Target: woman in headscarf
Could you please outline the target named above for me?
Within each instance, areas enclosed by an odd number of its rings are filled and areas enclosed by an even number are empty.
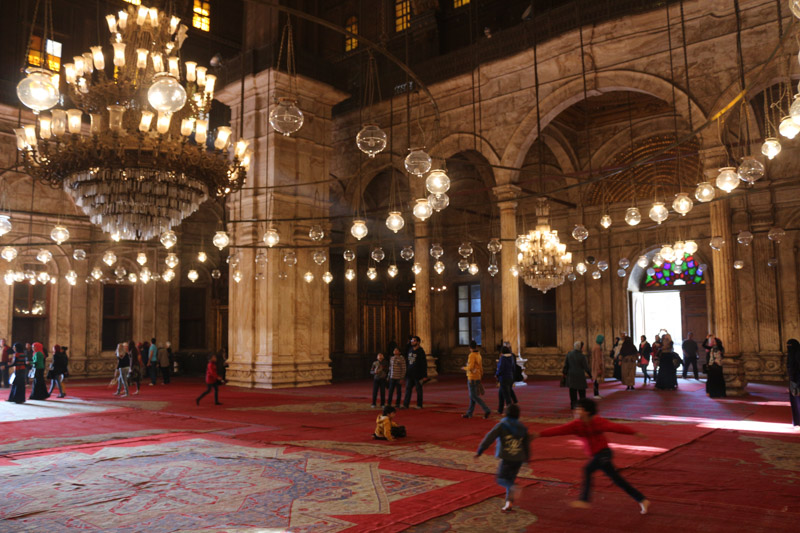
[[[795,339],[790,339],[787,343],[787,369],[789,380],[790,403],[792,411],[793,426],[800,426],[800,342]]]
[[[632,340],[629,336],[625,336],[620,350],[621,368],[621,380],[624,385],[626,385],[626,390],[634,390],[636,370],[636,366],[639,355],[638,351]]]
[[[33,358],[32,362],[34,370],[34,376],[31,395],[30,395],[29,399],[34,400],[46,400],[50,395],[47,391],[47,387],[45,381],[45,357],[43,344],[39,342],[34,342],[32,346],[33,352]]]
[[[660,353],[659,370],[655,385],[657,389],[666,390],[677,390],[677,368],[681,363],[681,359],[673,350],[673,344],[666,334],[662,338],[663,346]]]
[[[605,374],[605,364],[602,346],[604,341],[604,335],[598,334],[596,338],[596,343],[591,352],[591,373],[594,378],[594,398],[601,398],[599,391],[599,384],[604,380]]]
[[[14,402],[20,404],[25,403],[25,391],[27,375],[27,358],[25,354],[25,347],[23,343],[16,343],[12,346],[14,352],[9,362],[9,369],[14,372],[10,379],[11,383],[11,388],[9,397],[7,401]]]
[[[720,340],[713,336],[708,342],[708,352],[706,392],[709,397],[714,398],[726,397],[726,387],[723,370],[723,363],[724,349]]]
[[[584,400],[586,396],[586,375],[591,379],[592,375],[589,368],[587,360],[582,351],[583,345],[583,341],[576,341],[573,349],[566,355],[563,370],[567,387],[569,388],[569,393],[571,405],[571,409],[575,408],[579,397]]]

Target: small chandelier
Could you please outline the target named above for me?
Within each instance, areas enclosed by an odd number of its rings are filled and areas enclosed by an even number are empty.
[[[177,18],[155,8],[130,7],[106,18],[111,33],[109,46],[93,46],[90,51],[63,65],[63,77],[67,85],[67,98],[61,99],[53,81],[54,73],[41,69],[31,69],[18,87],[19,101],[37,112],[46,110],[65,100],[73,107],[68,109],[54,108],[50,114],[40,114],[37,122],[17,131],[17,140],[24,170],[33,177],[64,189],[95,225],[108,233],[118,232],[121,238],[147,240],[178,225],[211,196],[222,197],[241,188],[245,177],[246,142],[229,154],[230,127],[219,127],[213,150],[208,150],[206,143],[209,116],[216,78],[194,63],[180,60],[179,53],[188,29]],[[82,133],[82,116],[89,115],[91,122],[89,135]]]
[[[518,273],[527,285],[544,293],[561,285],[565,282],[566,275],[572,271],[572,254],[566,251],[566,245],[561,243],[556,230],[551,230],[549,223],[549,206],[546,199],[540,199],[536,209],[538,219],[536,228],[530,231],[520,241],[527,243],[520,250],[517,257]]]

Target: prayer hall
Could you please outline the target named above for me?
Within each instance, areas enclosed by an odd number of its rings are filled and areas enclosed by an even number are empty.
[[[1,0],[0,40],[0,532],[434,533],[453,532],[790,532],[800,519],[800,139],[800,0]]]

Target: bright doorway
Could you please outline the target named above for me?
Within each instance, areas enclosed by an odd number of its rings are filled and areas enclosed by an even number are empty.
[[[632,293],[634,309],[634,343],[638,345],[641,335],[645,335],[651,344],[656,335],[662,335],[664,331],[669,332],[673,339],[679,342],[683,337],[681,294],[679,290],[673,291],[653,291]]]

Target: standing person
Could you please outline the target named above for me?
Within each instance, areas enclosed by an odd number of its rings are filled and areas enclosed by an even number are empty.
[[[591,352],[591,374],[594,378],[593,382],[594,386],[594,398],[601,399],[599,391],[599,384],[604,380],[605,374],[605,364],[603,350],[602,346],[604,341],[604,335],[598,334],[596,338],[596,343]]]
[[[404,398],[403,407],[407,409],[410,404],[412,391],[412,387],[416,389],[416,393],[417,409],[423,409],[423,384],[427,377],[427,360],[425,352],[420,345],[421,339],[417,336],[412,336],[410,342],[408,353],[408,366],[406,376],[406,390]]]
[[[724,350],[720,342],[719,344],[716,343],[711,347],[708,359],[706,374],[707,374],[706,391],[707,395],[712,398],[720,398],[726,396],[726,386],[724,377],[723,366]]]
[[[512,397],[514,380],[515,358],[509,347],[504,345],[501,349],[501,353],[497,365],[495,376],[498,381],[499,392],[501,401],[510,406],[515,404]],[[503,414],[502,403],[498,410],[498,414]]]
[[[44,348],[42,344],[36,341],[32,346],[33,350],[34,350],[32,362],[34,370],[34,377],[32,389],[29,399],[34,400],[46,400],[50,395],[47,391],[45,380],[45,359]]]
[[[158,348],[156,344],[156,339],[155,337],[151,339],[151,342],[147,350],[148,356],[147,365],[148,363],[148,370],[151,381],[150,386],[155,386],[157,381],[158,365]]]
[[[603,432],[611,432],[643,436],[630,426],[614,423],[596,415],[597,411],[596,403],[590,399],[581,399],[575,410],[576,420],[567,424],[543,430],[538,435],[534,433],[533,437],[550,437],[562,435],[576,435],[583,440],[585,450],[591,459],[584,468],[584,482],[580,499],[572,503],[572,507],[589,508],[592,477],[595,470],[601,470],[618,486],[639,503],[641,515],[647,513],[650,503],[645,496],[629,484],[617,471],[612,462],[613,455]]]
[[[682,344],[683,358],[683,379],[687,378],[688,367],[692,365],[695,380],[699,380],[698,367],[698,344],[693,338],[693,333],[689,332],[686,340],[684,340]]]
[[[26,400],[25,395],[26,380],[28,371],[27,368],[27,358],[25,354],[25,346],[21,343],[15,343],[13,346],[13,353],[9,363],[9,368],[13,369],[14,373],[11,382],[11,390],[7,401],[19,404],[25,403]]]
[[[677,381],[677,368],[681,363],[681,359],[673,350],[673,344],[665,334],[662,338],[663,347],[660,352],[659,371],[655,387],[661,390],[676,390],[678,386]]]
[[[370,373],[373,377],[372,400],[371,405],[372,409],[376,407],[376,403],[378,391],[380,389],[380,397],[381,401],[380,406],[382,409],[386,404],[385,400],[386,384],[389,371],[387,363],[383,354],[382,353],[378,353],[375,360],[372,365]]]
[[[391,405],[394,391],[396,388],[397,392],[396,407],[400,408],[401,404],[402,388],[402,383],[406,376],[406,371],[407,367],[405,359],[401,353],[399,347],[395,346],[390,361],[389,376],[390,384],[389,382],[388,400],[387,405]]]
[[[660,364],[660,357],[663,346],[661,339],[659,335],[655,335],[654,340],[651,346],[651,359],[653,363],[653,375],[652,380],[654,383],[657,379],[658,372]]]
[[[795,339],[790,339],[787,343],[787,372],[789,380],[789,393],[792,416],[793,427],[797,428],[800,424],[800,342]]]
[[[128,388],[127,378],[130,371],[131,359],[125,343],[120,343],[117,347],[116,354],[118,361],[117,367],[118,371],[118,382],[117,389],[114,395],[117,396],[121,395],[123,397],[128,396],[129,391]]]
[[[157,349],[157,355],[158,363],[162,376],[162,380],[164,384],[170,384],[170,363],[169,354],[165,345],[163,345]]]
[[[466,371],[468,384],[469,404],[467,412],[461,417],[466,418],[471,418],[476,404],[480,405],[484,412],[484,419],[489,418],[492,412],[481,397],[483,388],[481,381],[483,373],[482,357],[474,340],[470,340],[470,351],[466,365],[461,369]]]
[[[206,371],[205,380],[207,387],[206,391],[201,394],[196,400],[196,405],[199,405],[200,400],[209,393],[213,388],[214,394],[215,405],[223,405],[218,400],[218,390],[220,382],[217,372],[217,359],[216,355],[212,355],[208,363]]]
[[[626,390],[634,390],[636,368],[639,357],[639,353],[631,338],[629,336],[625,336],[620,350],[622,383],[626,386]]]
[[[496,444],[496,457],[500,459],[497,475],[497,483],[506,489],[505,503],[501,510],[506,513],[512,510],[514,501],[519,495],[520,489],[514,484],[522,463],[530,459],[530,436],[525,425],[519,422],[520,408],[516,403],[507,406],[504,418],[489,432],[485,436],[481,442],[476,453],[476,460],[495,440]]]
[[[644,375],[643,384],[647,384],[648,378],[651,382],[655,380],[649,376],[647,370],[651,358],[652,348],[645,335],[641,335],[638,351],[639,355],[639,365]]]
[[[502,348],[507,348],[508,352],[512,357],[514,361],[515,371],[514,381],[517,381],[517,368],[521,369],[517,363],[517,358],[512,349],[510,341],[503,341],[500,346],[500,354],[504,353]],[[502,388],[498,387],[498,414],[504,413],[504,408],[506,404],[504,393]],[[507,405],[517,404],[518,400],[514,390],[513,383],[510,390],[511,403]]]
[[[52,394],[55,385],[58,385],[60,394],[59,394],[58,398],[62,398],[66,396],[63,385],[63,380],[68,371],[68,359],[66,354],[59,345],[53,345],[53,361],[51,365],[50,374],[51,383],[48,394]]]
[[[136,391],[131,394],[138,395],[140,391],[142,370],[141,369],[142,364],[140,355],[135,343],[133,341],[129,341],[127,345],[127,350],[130,360],[130,366],[128,374],[128,379],[127,381],[130,388],[135,382],[136,386]]]
[[[620,352],[624,338],[624,333],[622,337],[615,337],[614,344],[612,348],[611,357],[613,361],[613,377],[621,382],[622,377],[621,374],[621,363]]]
[[[706,364],[710,364],[710,353],[713,346],[717,345],[722,346],[721,339],[717,338],[712,334],[710,334],[703,340],[702,347],[706,353]]]
[[[582,351],[583,345],[583,341],[575,341],[573,350],[567,353],[562,372],[565,377],[567,387],[569,388],[569,393],[571,409],[575,408],[579,395],[582,400],[586,397],[586,375],[591,379],[592,377],[586,358]]]
[[[9,370],[10,366],[9,362],[12,351],[8,345],[6,339],[0,339],[0,387],[9,387]]]

